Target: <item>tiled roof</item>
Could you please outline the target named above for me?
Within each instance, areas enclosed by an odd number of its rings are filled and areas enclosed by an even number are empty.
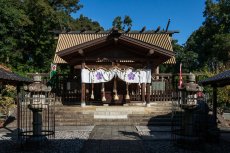
[[[221,86],[230,85],[230,70],[227,70],[214,76],[206,79],[199,82],[200,83],[203,85],[210,85],[208,84],[212,85]]]
[[[54,63],[67,63],[63,59],[59,57],[56,53],[63,50],[80,44],[94,40],[98,38],[105,37],[109,35],[108,33],[79,33],[75,34],[60,34],[59,37],[57,45],[56,52],[54,58]],[[131,38],[136,39],[143,42],[159,47],[166,50],[173,51],[171,43],[171,39],[169,35],[170,34],[162,33],[124,33],[121,35],[124,35]],[[169,64],[173,64],[177,61],[175,61],[175,57],[173,57],[164,63]]]
[[[15,73],[11,72],[11,71],[10,69],[5,67],[5,66],[0,65],[0,80],[3,80],[5,82],[9,81],[12,82],[31,82],[32,80],[28,78],[23,77]]]

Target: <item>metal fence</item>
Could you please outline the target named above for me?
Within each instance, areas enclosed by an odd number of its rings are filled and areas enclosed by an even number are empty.
[[[22,88],[18,96],[18,135],[19,141],[22,147],[26,145],[31,146],[39,146],[50,139],[53,139],[55,134],[55,96],[51,92],[43,93],[39,93],[39,97],[38,95],[37,97],[38,93],[34,93],[25,91]],[[39,102],[38,101],[42,103],[36,103],[34,102]],[[33,102],[33,106],[31,105]],[[34,127],[37,126],[39,127]]]

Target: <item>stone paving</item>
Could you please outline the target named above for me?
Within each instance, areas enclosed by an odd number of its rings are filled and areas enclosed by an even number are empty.
[[[137,126],[138,133],[141,137],[143,142],[142,143],[145,149],[145,152],[150,153],[230,153],[230,133],[221,133],[221,135],[219,141],[215,142],[210,142],[200,141],[194,144],[190,144],[186,147],[178,146],[175,141],[176,140],[172,140],[171,133],[168,131],[170,131],[170,127],[158,126],[148,126],[150,127],[144,126]]]
[[[95,127],[91,133],[89,138],[85,143],[81,153],[145,153],[145,151],[143,147],[142,141],[136,130],[134,126],[95,126]]]
[[[184,148],[180,147],[173,142],[171,138],[170,132],[170,127],[160,126],[117,126],[77,126],[63,127],[56,127],[56,134],[55,139],[50,140],[44,147],[36,149],[30,150],[20,150],[18,145],[16,141],[16,137],[17,133],[16,130],[6,129],[0,129],[0,153],[81,153],[147,153],[230,153],[230,135],[229,130],[222,131],[221,138],[218,143],[211,143],[203,142],[192,147],[188,148]]]

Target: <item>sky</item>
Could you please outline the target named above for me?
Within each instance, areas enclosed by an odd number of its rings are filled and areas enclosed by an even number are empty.
[[[169,26],[169,30],[178,30],[181,32],[173,35],[173,38],[178,40],[179,44],[184,44],[193,31],[197,30],[202,24],[204,20],[203,16],[203,12],[205,7],[205,0],[80,0],[80,4],[84,6],[76,13],[72,16],[76,18],[82,14],[90,18],[95,21],[98,21],[102,27],[106,30],[111,28],[113,19],[117,16],[121,16],[122,18],[126,15],[130,16],[133,22],[132,30],[141,30],[145,25],[147,30],[155,30],[159,26],[161,26],[161,29],[166,28],[167,22],[169,18],[171,21]]]

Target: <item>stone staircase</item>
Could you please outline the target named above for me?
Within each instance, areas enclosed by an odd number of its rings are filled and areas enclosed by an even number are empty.
[[[154,125],[167,126],[171,126],[171,103],[164,103],[153,103],[151,107],[139,106],[88,106],[84,107],[74,106],[56,106],[56,116],[55,118],[56,126],[66,126],[89,125]]]

